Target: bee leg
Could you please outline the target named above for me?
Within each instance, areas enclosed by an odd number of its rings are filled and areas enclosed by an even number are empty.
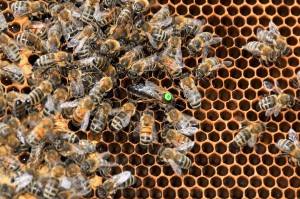
[[[32,14],[28,14],[28,18],[30,21],[34,21],[32,20],[34,19]]]

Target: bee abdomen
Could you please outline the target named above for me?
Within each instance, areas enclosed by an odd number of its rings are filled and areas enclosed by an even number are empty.
[[[251,138],[251,134],[248,130],[244,129],[242,130],[235,136],[233,144],[236,146],[240,147],[241,146],[245,145],[250,138]]]
[[[43,190],[41,186],[40,187],[39,182],[34,181],[30,183],[27,187],[27,191],[31,194],[35,195],[36,196],[42,197],[43,195]]]
[[[79,108],[75,109],[74,114],[73,112],[72,123],[73,125],[78,127],[78,125],[79,127],[84,119],[85,115],[85,113],[84,115],[82,110],[81,112],[81,108],[77,109]]]
[[[284,152],[289,153],[295,150],[296,148],[293,141],[286,139],[280,139],[277,144],[277,146],[278,146],[280,150],[285,149],[290,149],[288,150],[284,150]]]
[[[264,45],[262,43],[255,41],[251,41],[253,42],[249,42],[244,46],[243,47],[243,48],[251,52],[256,51],[260,51],[263,47]]]
[[[187,169],[191,166],[191,160],[187,157],[184,155],[180,154],[178,158],[175,159],[177,160],[175,160],[177,164],[178,165],[182,168]]]
[[[211,33],[207,32],[203,32],[199,34],[200,38],[201,38],[205,41],[203,42],[209,41],[213,38],[212,37]]]
[[[44,93],[41,88],[37,87],[37,88],[33,90],[33,91],[28,94],[28,97],[25,102],[25,106],[28,108],[29,106],[33,106],[37,104],[45,97]]]
[[[59,180],[54,178],[50,178],[45,186],[44,193],[43,192],[43,197],[46,199],[54,199],[56,195],[58,192]]]
[[[124,112],[122,111],[118,113],[113,119],[110,126],[112,128],[110,129],[117,132],[119,131],[124,128],[125,128],[125,124],[126,125],[124,121],[124,120],[127,116],[128,115]]]
[[[6,54],[11,61],[15,62],[19,62],[21,58],[19,48],[15,43],[11,43],[7,44],[7,49],[11,49],[9,50],[4,51],[6,52]]]
[[[128,179],[123,183],[119,186],[122,190],[123,189],[131,186],[135,184],[136,182],[136,177],[132,175],[131,175],[129,179]]]
[[[274,95],[270,95],[270,96],[265,97],[259,101],[258,106],[259,109],[262,110],[266,110],[274,107],[276,104],[275,96]]]
[[[149,146],[150,145],[152,141],[151,137],[152,129],[149,127],[145,127],[141,129],[140,136],[140,144],[145,146]]]

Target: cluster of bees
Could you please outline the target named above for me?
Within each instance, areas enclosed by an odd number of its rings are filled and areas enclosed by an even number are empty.
[[[49,0],[45,2],[39,1],[19,1],[10,3],[10,7],[16,18],[28,17],[32,22],[13,38],[6,33],[7,25],[4,15],[0,13],[0,47],[8,61],[1,61],[1,73],[18,85],[29,84],[32,89],[28,94],[11,91],[5,94],[3,88],[0,91],[0,105],[4,111],[8,106],[9,112],[1,111],[4,118],[0,124],[0,141],[5,149],[0,158],[2,169],[0,184],[0,197],[11,198],[20,194],[28,193],[37,197],[49,199],[56,198],[67,198],[90,197],[93,193],[89,177],[94,174],[103,176],[104,182],[96,187],[96,197],[105,198],[113,195],[119,190],[134,185],[136,178],[130,171],[124,171],[115,175],[111,175],[112,168],[120,165],[108,161],[110,154],[106,152],[99,154],[96,149],[96,142],[80,139],[72,130],[88,131],[92,136],[98,136],[108,127],[111,132],[117,133],[126,129],[137,112],[138,103],[144,103],[148,105],[142,114],[138,123],[132,131],[133,136],[139,137],[141,146],[150,149],[154,143],[162,145],[157,153],[159,159],[170,165],[175,172],[181,175],[183,169],[189,169],[192,163],[186,154],[195,145],[191,138],[198,130],[199,121],[175,108],[175,96],[165,88],[153,83],[147,76],[152,72],[163,71],[178,85],[191,108],[196,110],[201,108],[202,97],[195,84],[195,80],[203,80],[213,76],[216,70],[223,66],[229,66],[233,63],[229,61],[222,62],[214,57],[208,57],[210,46],[221,43],[221,38],[215,37],[210,32],[203,32],[203,26],[207,21],[171,15],[168,6],[164,6],[149,19],[143,15],[150,7],[148,0],[129,0],[125,1],[107,0],[82,0],[59,2]],[[263,63],[273,62],[281,55],[287,55],[290,51],[275,25],[270,22],[270,31],[259,29],[257,33],[260,42],[249,42],[243,48],[258,56]],[[265,81],[265,88],[279,93],[264,97],[258,104],[259,109],[266,110],[266,116],[277,115],[282,109],[291,107],[296,103],[293,96],[282,93],[278,85]],[[243,122],[240,132],[234,138],[234,144],[239,147],[247,144],[252,148],[266,129],[264,122]],[[289,156],[290,162],[299,165],[300,159],[300,147],[294,131],[290,130],[288,139],[279,140],[276,146],[285,153],[281,156]],[[110,96],[120,78],[126,76],[134,83],[127,86],[130,97],[121,107],[114,107],[114,103]],[[21,59],[20,51],[29,50],[39,56],[32,65],[32,72],[28,78],[18,65]],[[182,47],[192,56],[203,54],[202,62],[195,67],[191,73],[183,72]],[[158,106],[165,111],[163,130],[156,133],[154,107]],[[31,152],[25,167],[17,160],[16,155],[27,152]],[[158,134],[165,141],[160,144]],[[71,128],[66,127],[67,122]]]

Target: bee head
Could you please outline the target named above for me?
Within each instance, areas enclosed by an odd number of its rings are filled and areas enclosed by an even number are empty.
[[[289,104],[288,105],[289,107],[293,107],[295,105],[295,101],[294,96],[290,95]]]
[[[276,51],[272,51],[270,54],[270,60],[271,62],[275,62],[277,59],[277,55]]]
[[[102,198],[106,198],[107,197],[107,193],[105,189],[103,188],[105,187],[99,186],[97,189],[97,193],[98,197]]]

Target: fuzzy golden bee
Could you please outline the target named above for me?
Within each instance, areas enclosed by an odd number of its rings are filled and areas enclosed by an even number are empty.
[[[180,80],[180,86],[183,92],[184,96],[187,100],[190,105],[193,109],[198,109],[201,107],[202,99],[201,93],[199,91],[196,86],[193,78],[187,73],[185,74],[183,74]]]
[[[220,43],[222,39],[219,37],[213,37],[211,33],[207,32],[202,32],[198,34],[192,39],[190,41],[188,44],[188,50],[191,55],[194,55],[198,53],[204,48],[206,48],[212,45]]]
[[[277,93],[277,94],[268,95],[261,98],[256,107],[258,111],[259,110],[266,110],[265,116],[270,116],[274,114],[275,118],[276,117],[278,116],[282,109],[288,109],[293,107],[294,106],[296,102],[294,96],[287,94],[283,93],[279,86],[279,85],[277,81],[275,82],[275,86],[270,82],[268,81],[264,81],[264,87],[269,91],[273,91]]]
[[[143,73],[151,71],[154,71],[160,68],[159,59],[158,55],[156,54],[149,56],[136,61],[132,63],[129,67],[128,72],[128,76],[133,79],[137,79],[140,78]]]
[[[233,142],[234,146],[240,147],[246,145],[250,146],[248,147],[253,147],[256,143],[258,139],[258,138],[262,137],[263,134],[266,129],[266,127],[264,123],[260,122],[252,122],[246,121],[248,122],[243,122],[241,126],[242,126],[240,130],[236,136],[235,137]]]
[[[290,54],[291,50],[287,43],[287,42],[281,35],[279,31],[277,26],[271,21],[269,24],[269,30],[264,30],[260,28],[258,28],[256,33],[258,40],[271,47],[274,48],[278,55],[282,55],[285,56],[289,54]]]
[[[171,148],[163,147],[161,147],[158,152],[158,157],[162,159],[162,161],[169,163],[173,170],[180,175],[182,175],[182,170],[180,169],[189,169],[192,163],[190,159],[185,155]]]
[[[4,54],[8,57],[7,58],[13,62],[19,62],[21,58],[20,54],[20,50],[18,45],[7,35],[4,33],[0,33],[0,45]]]
[[[44,69],[46,69],[52,67],[56,67],[56,66],[60,67],[64,67],[67,65],[72,63],[73,61],[73,55],[63,51],[57,51],[59,52],[45,54],[39,57],[34,64],[34,68],[39,69],[39,68]]]
[[[289,163],[294,166],[300,166],[300,144],[298,136],[297,136],[295,131],[292,129],[290,129],[288,133],[288,139],[280,139],[275,145],[276,147],[284,153],[277,156],[278,157],[285,157],[287,156],[289,160]]]
[[[96,195],[100,198],[106,198],[110,196],[110,195],[114,195],[118,189],[119,190],[124,189],[131,186],[135,184],[136,180],[135,176],[133,176],[129,171],[125,171],[123,172],[115,175],[108,179],[101,185],[96,189]]]
[[[24,15],[28,15],[41,17],[46,11],[47,10],[47,6],[45,2],[39,1],[33,1],[35,2],[29,1],[16,1],[18,2],[13,2],[11,5],[11,10],[12,10],[14,15],[16,16],[20,16],[20,17]]]
[[[106,126],[106,124],[108,120],[109,115],[112,109],[112,107],[110,103],[108,102],[102,102],[99,106],[95,115],[92,121],[90,129],[90,133],[93,135],[96,135],[103,131]]]
[[[43,53],[47,52],[46,45],[47,44],[36,35],[34,33],[28,32],[24,32],[19,34],[18,34],[16,38],[18,45],[33,51],[38,51],[42,53]]]
[[[199,20],[200,19],[189,18],[182,16],[176,16],[174,19],[174,23],[175,29],[183,32],[186,34],[199,35],[202,31],[203,27],[206,22],[206,20],[205,19]]]

